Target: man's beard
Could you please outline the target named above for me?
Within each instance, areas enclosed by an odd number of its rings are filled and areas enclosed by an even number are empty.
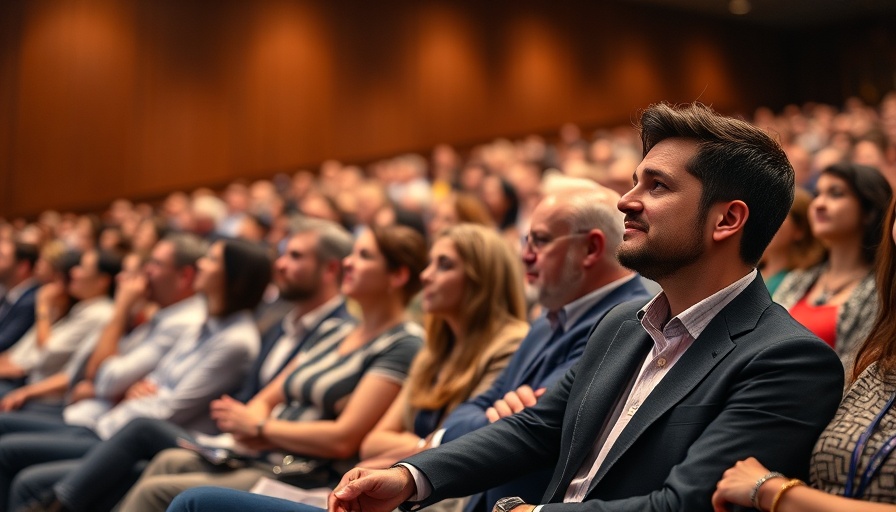
[[[280,298],[287,301],[300,301],[312,298],[318,291],[320,287],[319,279],[316,281],[311,283],[293,284],[294,283],[285,284],[279,287],[280,294]]]
[[[584,277],[584,272],[581,267],[582,263],[572,252],[566,254],[565,259],[558,282],[552,286],[546,287],[542,286],[538,288],[538,302],[544,307],[551,309],[559,309],[569,302],[566,299],[570,293],[579,288]]]
[[[624,241],[617,249],[616,255],[619,262],[625,267],[635,271],[645,278],[656,281],[662,279],[695,262],[701,257],[705,250],[702,241],[701,223],[697,223],[696,227],[689,237],[684,237],[672,240],[665,244],[646,242],[639,247],[626,248]],[[644,233],[646,239],[647,232]]]

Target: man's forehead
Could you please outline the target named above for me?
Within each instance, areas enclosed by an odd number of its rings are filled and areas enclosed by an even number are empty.
[[[162,240],[154,246],[152,256],[156,259],[162,261],[172,261],[174,258],[175,248],[174,243],[168,240]]]
[[[317,233],[312,231],[305,231],[293,234],[288,243],[287,248],[292,250],[305,251],[310,250],[315,248],[317,244]]]
[[[539,230],[552,231],[566,226],[568,214],[567,209],[563,203],[553,197],[542,202],[533,213],[531,220],[531,230]]]
[[[660,163],[669,165],[673,164],[682,165],[692,158],[697,152],[699,144],[696,140],[678,137],[665,139],[654,145],[644,158],[638,168],[639,169],[643,168],[646,162]]]

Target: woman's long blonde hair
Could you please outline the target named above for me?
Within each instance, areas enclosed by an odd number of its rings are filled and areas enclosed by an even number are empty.
[[[493,228],[470,224],[460,224],[444,230],[438,238],[446,238],[452,242],[460,258],[466,280],[461,314],[463,331],[455,336],[444,319],[436,315],[428,315],[426,321],[426,344],[415,360],[409,378],[411,407],[431,410],[450,409],[466,399],[477,385],[496,349],[492,342],[496,334],[510,322],[525,321],[526,315],[521,264],[518,258],[508,245]]]

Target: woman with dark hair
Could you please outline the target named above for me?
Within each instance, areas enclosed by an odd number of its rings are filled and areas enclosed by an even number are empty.
[[[790,311],[791,315],[834,348],[843,362],[847,372],[851,372],[853,358],[858,345],[867,336],[877,310],[874,279],[872,269],[880,240],[879,235],[891,194],[890,185],[876,169],[842,162],[826,168],[818,177],[816,197],[810,202],[809,219],[813,234],[829,252],[826,261],[807,270],[792,272],[784,279],[774,295],[774,299]]]
[[[809,223],[809,206],[812,200],[812,196],[801,188],[797,188],[795,192],[794,201],[789,213],[763,253],[759,266],[760,271],[770,294],[774,294],[777,289],[787,274],[794,270],[805,270],[819,264],[825,256],[825,249],[813,235]]]
[[[816,443],[810,465],[811,487],[802,482],[768,470],[754,458],[743,460],[725,472],[711,500],[717,512],[727,511],[730,504],[752,507],[762,512],[850,512],[858,510],[865,512],[896,512],[896,488],[893,477],[896,472],[896,459],[891,456],[896,444],[896,359],[896,241],[896,200],[889,207],[876,273],[877,291],[880,307],[870,333],[857,353],[851,376],[852,383],[832,421]]]
[[[251,311],[260,299],[271,274],[271,263],[266,250],[254,244],[238,240],[223,240],[215,243],[197,263],[198,271],[192,287],[206,298],[207,319],[178,338],[153,370],[132,384],[116,406],[95,418],[92,424],[68,424],[56,418],[41,420],[33,416],[0,415],[0,505],[10,502],[9,510],[16,510],[28,493],[43,489],[42,485],[52,484],[69,461],[75,462],[95,447],[100,446],[136,418],[152,418],[171,422],[190,432],[215,433],[215,425],[206,412],[210,400],[238,389],[259,349],[260,339]],[[10,485],[14,489],[13,498],[9,499]]]
[[[519,199],[517,194],[511,183],[504,179],[496,175],[486,176],[482,183],[481,194],[483,202],[486,206],[491,214],[494,221],[500,231],[505,232],[509,230],[515,230],[519,211]]]
[[[189,432],[164,422],[137,419],[106,442],[93,449],[52,488],[61,510],[109,510],[135,480],[133,475],[140,463],[153,459],[138,483],[121,504],[121,511],[164,510],[176,494],[191,487],[212,484],[248,490],[261,476],[273,476],[270,469],[285,460],[302,459],[292,463],[318,469],[305,476],[310,484],[318,477],[338,479],[345,466],[351,467],[361,441],[397,396],[412,360],[421,345],[422,328],[403,319],[408,300],[420,290],[419,273],[426,261],[426,248],[422,237],[409,228],[395,226],[365,230],[356,242],[352,254],[345,259],[342,292],[360,305],[362,321],[345,323],[298,354],[280,374],[245,405],[226,395],[211,402],[211,418],[235,443],[243,461],[238,468],[213,465],[194,451],[178,448],[178,438],[193,439]]]

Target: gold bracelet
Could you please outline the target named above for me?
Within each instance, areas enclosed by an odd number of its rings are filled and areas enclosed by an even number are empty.
[[[770,507],[769,512],[777,512],[777,508],[780,501],[786,492],[795,487],[807,485],[802,481],[798,479],[792,479],[781,485],[780,489],[775,496]]]

